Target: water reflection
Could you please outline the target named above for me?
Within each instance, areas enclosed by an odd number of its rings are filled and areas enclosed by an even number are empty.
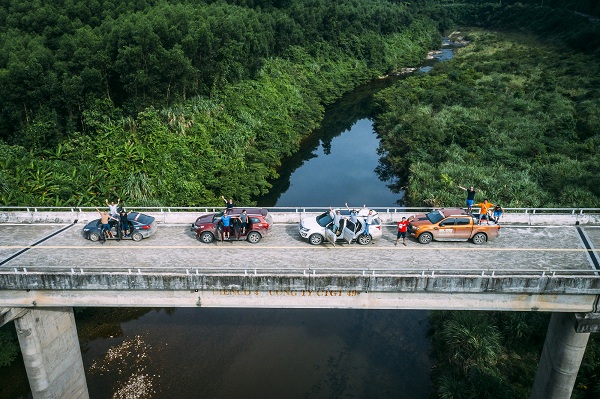
[[[327,107],[321,127],[304,140],[300,151],[283,160],[278,179],[272,182],[273,186],[269,194],[257,199],[258,204],[262,206],[318,206],[341,205],[345,202],[361,205],[367,202],[372,206],[395,206],[402,196],[390,190],[375,171],[380,162],[377,153],[379,141],[374,131],[371,119],[373,112],[373,95],[404,76],[397,75],[375,81],[359,87],[336,102]]]
[[[426,312],[380,310],[376,311],[295,309],[200,309],[180,308],[168,313],[163,310],[151,311],[141,318],[122,324],[122,336],[95,340],[91,351],[84,354],[90,393],[93,398],[190,398],[195,397],[228,398],[241,395],[248,397],[285,398],[426,398],[429,392],[429,367]]]
[[[271,182],[273,186],[269,194],[257,199],[258,205],[267,207],[276,206],[341,206],[345,201],[357,205],[367,204],[382,207],[401,205],[403,196],[402,185],[379,161],[378,153],[379,141],[373,127],[372,119],[375,105],[373,99],[375,93],[412,74],[408,73],[375,80],[354,90],[327,107],[321,127],[304,140],[300,151],[282,161],[278,179]],[[432,53],[428,60],[413,73],[427,73],[435,63],[452,59],[456,45],[445,37],[441,49]]]

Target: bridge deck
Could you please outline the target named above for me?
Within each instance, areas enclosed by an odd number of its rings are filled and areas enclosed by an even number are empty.
[[[319,269],[350,270],[453,270],[510,271],[538,270],[557,271],[594,270],[593,257],[585,246],[580,233],[584,234],[593,248],[600,248],[600,228],[588,226],[579,230],[574,226],[536,227],[502,226],[500,238],[480,246],[467,242],[434,242],[425,246],[409,238],[407,246],[394,246],[395,235],[394,226],[385,226],[383,238],[371,245],[346,244],[312,246],[300,238],[296,224],[276,224],[272,234],[257,244],[245,242],[223,242],[204,244],[196,240],[188,225],[160,225],[155,235],[140,242],[123,241],[91,242],[81,236],[82,225],[0,224],[0,269],[28,268],[38,270],[42,268],[64,269],[73,268],[132,268],[171,269],[190,268],[230,270],[272,270],[299,271]],[[45,238],[43,242],[30,246]]]
[[[426,246],[409,239],[408,246],[394,246],[395,226],[385,226],[384,237],[373,245],[348,244],[312,246],[300,238],[296,224],[276,224],[272,235],[255,244],[246,242],[200,243],[189,230],[189,224],[161,225],[154,236],[137,243],[129,241],[109,241],[103,244],[86,240],[81,235],[82,224],[0,224],[0,307],[55,306],[138,306],[319,307],[398,309],[464,309],[581,312],[598,311],[596,299],[600,292],[598,255],[594,248],[600,247],[600,228],[591,226],[528,227],[524,226],[504,226],[498,239],[481,246],[466,242],[434,242]]]

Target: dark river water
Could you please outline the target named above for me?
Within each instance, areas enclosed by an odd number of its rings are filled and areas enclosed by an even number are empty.
[[[431,389],[429,378],[430,368],[427,311],[371,310],[178,308],[174,309],[115,309],[78,321],[84,363],[91,398],[187,399],[192,398],[379,398],[414,399],[427,398]],[[402,200],[402,193],[391,192],[386,181],[380,180],[376,170],[379,158],[377,152],[379,143],[371,121],[372,95],[402,76],[372,82],[353,91],[328,108],[321,128],[304,141],[302,151],[283,161],[283,167],[270,195],[257,200],[261,206],[342,206],[347,201],[351,207],[365,204],[375,207],[395,206]],[[14,389],[7,399],[29,397],[24,369],[19,365],[12,368],[9,378]],[[436,57],[442,60],[452,58],[452,50],[444,49]],[[430,66],[426,65],[419,72],[426,72]]]

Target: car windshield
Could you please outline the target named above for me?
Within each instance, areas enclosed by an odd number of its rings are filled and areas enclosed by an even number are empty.
[[[429,221],[433,224],[435,224],[444,219],[444,216],[441,211],[435,211],[428,213],[426,216]]]
[[[332,222],[332,219],[329,212],[326,212],[316,217],[317,222],[320,226],[325,227],[330,223]]]

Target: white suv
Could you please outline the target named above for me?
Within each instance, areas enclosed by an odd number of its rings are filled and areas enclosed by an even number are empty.
[[[342,239],[349,243],[355,241],[361,245],[365,245],[382,236],[382,223],[376,211],[373,211],[373,219],[372,223],[369,227],[369,234],[364,234],[365,221],[370,210],[366,208],[359,209],[356,225],[349,220],[349,212],[345,210],[341,210],[342,218],[340,222],[340,227],[337,233],[332,232],[333,225],[333,221],[329,211],[316,216],[310,216],[302,218],[299,227],[300,235],[314,245],[320,245],[325,239],[335,245],[335,242]],[[337,212],[339,208],[332,211]]]

